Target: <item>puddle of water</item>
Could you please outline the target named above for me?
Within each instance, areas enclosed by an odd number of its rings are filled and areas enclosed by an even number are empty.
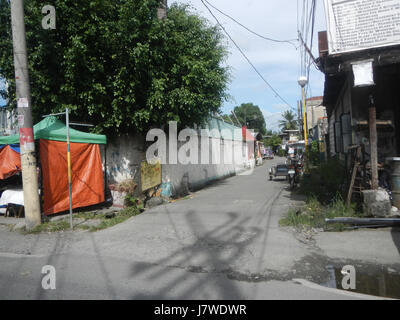
[[[400,274],[393,270],[393,272],[387,269],[364,271],[356,267],[356,289],[354,290],[350,289],[345,291],[350,291],[365,294],[390,298],[400,299]],[[330,265],[326,267],[330,275],[330,280],[322,285],[343,290],[342,283],[343,276],[341,272],[341,268]]]

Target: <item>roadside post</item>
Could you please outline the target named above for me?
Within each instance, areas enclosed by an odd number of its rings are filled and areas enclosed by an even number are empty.
[[[375,102],[373,98],[373,86],[375,85],[374,80],[373,59],[369,59],[361,61],[356,61],[351,63],[354,77],[354,87],[369,87],[369,118],[368,122],[369,128],[370,150],[371,179],[371,190],[377,190],[379,186],[378,177],[378,159],[377,140],[376,117],[376,109]]]
[[[371,151],[370,149],[371,179],[371,187],[373,190],[377,190],[379,185],[378,178],[378,161],[377,144],[377,140],[376,117],[376,109],[372,95],[368,98],[370,99],[369,112],[369,127],[370,141],[370,145]]]
[[[31,102],[31,97],[29,79],[28,64],[24,18],[24,11],[23,0],[11,0],[11,18],[15,76],[17,105],[20,146],[21,164],[23,186],[25,217],[26,229],[30,230],[41,223],[41,213],[38,188],[37,163],[36,159],[33,126]]]
[[[301,76],[298,80],[298,84],[299,84],[302,90],[302,102],[303,122],[304,139],[305,149],[305,160],[304,158],[305,170],[307,173],[308,169],[308,156],[307,137],[307,121],[306,114],[305,95],[305,87],[308,82],[307,78],[305,76]]]
[[[70,148],[70,144],[69,125],[70,127],[69,118],[69,110],[67,107],[65,112],[66,118],[67,138],[67,157],[68,177],[69,199],[69,204],[70,224],[70,228],[73,229],[72,214],[72,186],[71,171],[71,167]]]

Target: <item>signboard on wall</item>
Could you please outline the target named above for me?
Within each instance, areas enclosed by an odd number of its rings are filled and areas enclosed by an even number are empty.
[[[325,12],[326,16],[329,54],[335,54],[393,45],[400,44],[400,0],[325,0]]]
[[[352,66],[354,77],[354,86],[356,87],[369,86],[374,85],[373,72],[373,68],[372,64],[373,60],[363,60],[365,61],[354,62],[353,61]]]
[[[154,187],[160,184],[161,184],[161,163],[162,162],[158,161],[154,164],[151,164],[146,161],[142,161],[141,166],[141,187],[142,191],[144,191]]]

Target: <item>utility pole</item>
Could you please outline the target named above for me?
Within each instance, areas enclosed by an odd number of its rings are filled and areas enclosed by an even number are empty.
[[[26,46],[24,15],[24,7],[23,0],[11,0],[11,16],[13,44],[16,91],[20,145],[21,164],[23,187],[26,229],[30,230],[41,223],[41,215],[38,188],[37,172],[32,115],[27,53]]]
[[[302,89],[302,93],[303,109],[303,122],[304,132],[305,150],[307,151],[308,144],[308,140],[307,135],[308,134],[307,129],[308,131],[307,124],[307,114],[305,98],[305,90],[303,85]]]
[[[238,119],[236,115],[233,110],[231,112],[234,116],[236,120],[242,128],[243,125],[241,123]]]
[[[305,92],[304,88],[305,86],[308,82],[307,78],[305,76],[301,76],[298,81],[299,85],[301,86],[302,94],[302,102],[303,120],[304,135],[305,149],[306,154],[307,152],[307,122],[306,111]]]
[[[369,116],[369,123],[370,145],[370,154],[371,176],[372,179],[371,184],[371,189],[377,190],[379,185],[378,180],[378,165],[377,167],[378,162],[377,141],[376,118],[376,110],[374,102],[372,95],[370,95]]]
[[[299,132],[302,133],[302,126],[301,111],[301,102],[299,99],[297,102],[298,111],[297,109],[298,115],[298,122]]]

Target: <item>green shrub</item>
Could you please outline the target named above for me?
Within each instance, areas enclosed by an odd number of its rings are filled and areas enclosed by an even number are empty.
[[[309,169],[309,173],[303,175],[300,185],[299,192],[309,197],[315,196],[320,202],[326,204],[331,202],[335,198],[338,193],[342,195],[345,170],[344,167],[339,160],[334,159],[330,159],[326,162],[322,162],[319,166]]]
[[[308,146],[307,151],[307,155],[310,164],[316,166],[316,165],[320,165],[320,156],[319,145],[317,141],[312,141],[310,145]]]
[[[103,219],[101,223],[98,226],[94,227],[90,227],[90,231],[92,232],[108,228],[120,223],[121,223],[130,218],[139,214],[140,214],[140,210],[136,207],[132,206],[123,209],[118,212],[114,217],[107,219]]]
[[[341,194],[337,194],[333,199],[331,203],[327,208],[325,214],[325,218],[346,217],[353,217],[357,215],[356,213],[356,209],[355,208],[356,204],[351,204],[351,206],[347,207],[343,199],[340,195]]]
[[[357,216],[354,206],[347,208],[341,196],[337,194],[329,205],[325,206],[321,204],[315,196],[310,197],[302,208],[297,210],[293,209],[290,209],[286,217],[280,220],[279,223],[282,226],[289,226],[311,228],[319,228],[328,229],[328,227],[325,221],[326,218],[345,217],[353,217]],[[342,224],[329,224],[329,229],[331,230],[339,231],[343,230],[345,226]]]

